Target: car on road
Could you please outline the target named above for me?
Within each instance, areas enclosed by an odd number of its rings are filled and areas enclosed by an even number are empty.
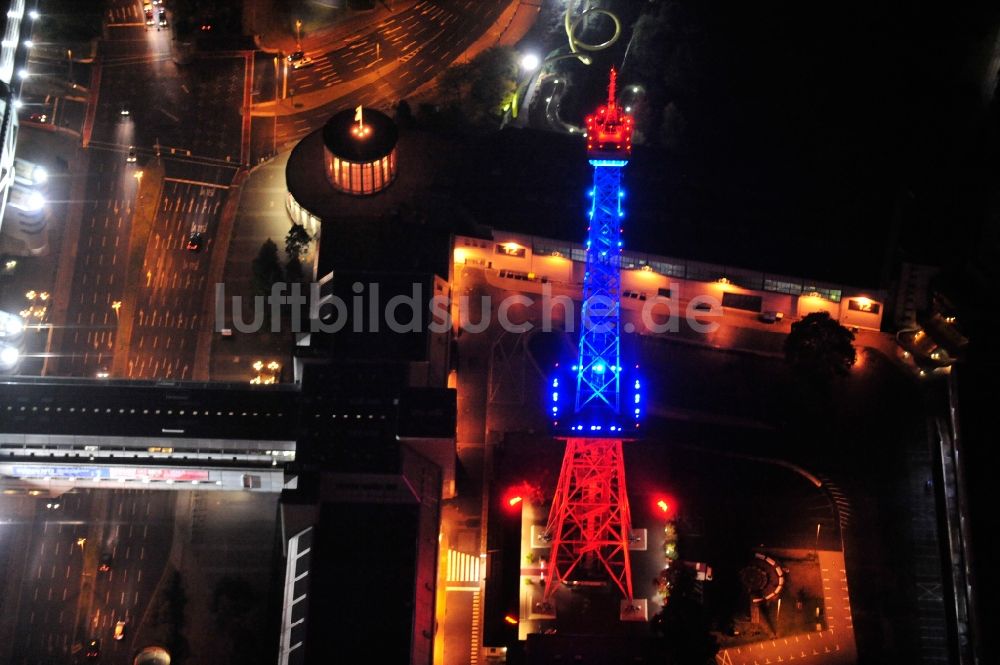
[[[44,113],[34,113],[29,116],[28,121],[40,124],[44,124],[48,123],[49,118],[48,114]]]
[[[294,69],[298,69],[310,66],[314,64],[314,61],[305,54],[303,50],[299,50],[292,53],[287,56],[287,60]]]
[[[89,660],[97,660],[100,656],[100,641],[96,639],[91,639],[88,643],[85,650],[85,657]]]
[[[190,251],[197,252],[201,249],[203,241],[203,235],[199,232],[195,231],[195,232],[190,233],[186,245],[186,249]]]
[[[110,571],[111,567],[112,557],[111,553],[105,552],[101,557],[98,569],[99,572],[106,572]]]
[[[147,26],[152,26],[154,23],[154,17],[152,9],[146,9],[145,12],[145,21]]]
[[[126,159],[126,163],[135,163],[137,160],[137,155],[136,150],[134,146],[129,146],[129,148]]]
[[[167,27],[167,15],[165,10],[160,9],[158,15],[158,23],[160,27]]]
[[[130,116],[130,107],[128,103],[122,103],[120,109],[120,116]]]
[[[14,157],[14,176],[15,182],[25,186],[42,188],[48,182],[49,176],[47,169],[39,164],[20,157]]]
[[[0,342],[0,371],[9,371],[15,368],[20,358],[20,352],[17,347]]]
[[[779,322],[783,319],[783,313],[774,311],[764,311],[758,317],[760,321],[764,323],[773,324]]]
[[[114,628],[113,637],[114,641],[120,641],[124,638],[126,625],[126,621],[122,620],[116,623]]]
[[[0,340],[15,341],[21,337],[25,328],[23,319],[16,314],[0,310]]]

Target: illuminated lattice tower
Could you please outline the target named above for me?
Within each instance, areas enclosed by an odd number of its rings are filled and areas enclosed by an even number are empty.
[[[621,444],[638,429],[641,410],[639,391],[641,385],[632,365],[622,359],[620,330],[622,199],[621,172],[631,154],[632,118],[615,105],[616,72],[612,69],[607,104],[587,119],[587,159],[594,169],[586,253],[578,355],[575,362],[552,378],[551,412],[556,433],[566,440],[566,449],[546,531],[552,545],[545,595],[547,602],[560,583],[608,575],[629,602],[633,599],[629,549],[631,523]]]

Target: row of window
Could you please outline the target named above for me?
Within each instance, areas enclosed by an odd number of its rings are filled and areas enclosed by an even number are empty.
[[[175,415],[174,409],[163,410],[159,409],[138,409],[134,408],[128,409],[123,408],[113,409],[109,407],[102,408],[98,407],[89,408],[85,407],[53,407],[47,406],[41,407],[35,406],[29,407],[22,405],[16,408],[8,404],[5,411],[34,412],[53,412],[60,413],[64,411],[71,413],[92,413],[97,414],[102,413],[107,414],[116,413],[121,414],[164,415]],[[268,412],[254,412],[216,411],[213,415],[220,416],[226,415],[230,416],[275,417],[280,418],[285,415],[281,412],[272,413]],[[177,411],[176,415],[197,415],[210,416],[213,412],[206,410],[202,411],[196,410],[187,411],[182,409]]]
[[[395,178],[397,173],[396,160],[396,153],[394,149],[390,154],[376,161],[365,163],[356,163],[343,160],[327,152],[325,156],[328,179],[334,187],[351,194],[370,194],[380,191],[390,184]]]
[[[840,302],[842,298],[842,289],[823,287],[803,281],[792,281],[787,278],[769,277],[762,273],[723,266],[696,262],[671,262],[651,259],[640,255],[622,254],[621,265],[622,269],[640,269],[647,266],[653,271],[661,275],[694,281],[713,282],[724,278],[743,288],[795,295],[814,295],[833,302]],[[533,244],[533,253],[540,256],[554,256],[568,258],[575,262],[586,262],[586,250],[568,245],[551,244],[543,242]],[[522,258],[527,257],[523,247],[518,251],[511,251],[508,245],[496,245],[496,253]],[[466,246],[486,248],[488,243],[467,238],[463,241]]]

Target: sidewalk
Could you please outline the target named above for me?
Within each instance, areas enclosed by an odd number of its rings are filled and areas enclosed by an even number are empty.
[[[716,662],[720,665],[758,665],[802,659],[826,665],[855,665],[857,658],[843,552],[819,550],[818,554],[824,589],[825,610],[824,615],[828,628],[822,631],[776,638],[721,650],[716,656]]]
[[[155,221],[164,178],[163,164],[158,159],[138,171],[144,174],[138,184],[129,242],[126,252],[126,263],[125,280],[118,319],[118,327],[115,343],[112,372],[113,376],[129,376],[128,360],[131,353],[131,341],[139,292],[143,287],[143,278],[149,279],[143,273],[147,247]]]

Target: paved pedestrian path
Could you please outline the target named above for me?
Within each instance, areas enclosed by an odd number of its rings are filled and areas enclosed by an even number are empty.
[[[722,650],[716,656],[718,665],[770,665],[795,661],[818,665],[855,665],[857,658],[845,563],[843,553],[838,551],[818,551],[824,590],[826,629],[820,632],[781,637]]]

